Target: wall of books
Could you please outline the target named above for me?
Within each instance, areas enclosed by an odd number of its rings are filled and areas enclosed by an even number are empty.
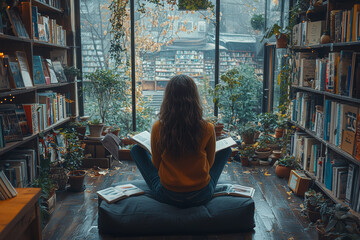
[[[74,65],[75,57],[74,48],[70,47],[74,45],[73,19],[74,13],[74,1],[46,0],[33,0],[24,2],[15,1],[0,11],[0,167],[4,172],[10,183],[15,187],[26,187],[37,177],[39,162],[39,136],[69,121],[71,116],[76,115],[76,82],[67,73],[68,68]]]
[[[293,54],[292,88],[294,92],[290,110],[292,123],[302,131],[295,133],[292,144],[293,153],[300,162],[304,170],[327,195],[335,201],[348,206],[356,212],[360,212],[360,90],[359,52],[360,42],[359,34],[360,4],[354,4],[354,0],[345,3],[338,1],[329,1],[317,7],[309,14],[303,13],[298,24],[293,28],[292,45],[291,50]],[[327,25],[329,30],[330,42],[321,44],[321,36]]]

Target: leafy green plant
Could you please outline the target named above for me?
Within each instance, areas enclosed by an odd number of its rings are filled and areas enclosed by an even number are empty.
[[[260,113],[258,116],[258,121],[259,121],[261,125],[260,124],[260,129],[266,133],[264,134],[266,134],[273,131],[277,123],[277,116],[275,113],[271,112],[268,112],[264,113]]]
[[[278,165],[282,165],[282,166],[294,168],[296,169],[298,165],[294,157],[294,156],[287,155],[283,157],[278,160]]]
[[[62,155],[62,157],[64,160],[62,164],[63,167],[68,170],[71,171],[78,169],[81,165],[82,161],[85,157],[84,152],[84,148],[81,141],[78,137],[77,133],[68,129],[63,131],[60,134],[64,137],[65,141],[65,146],[58,146],[59,150]]]
[[[84,88],[85,92],[95,98],[97,108],[102,122],[105,122],[111,105],[114,100],[115,99],[119,101],[124,101],[126,97],[125,96],[125,91],[124,91],[126,83],[122,79],[118,73],[114,70],[105,70],[97,69],[95,72],[91,73],[86,76],[87,81]]]
[[[258,132],[257,127],[254,122],[247,122],[246,124],[239,127],[238,130],[239,135],[244,135],[250,137],[254,136],[257,132]]]
[[[97,125],[101,124],[101,123],[100,119],[96,118],[93,119],[88,122],[90,125]]]
[[[247,145],[249,146],[245,146],[241,148],[239,148],[239,152],[240,156],[251,158],[255,153],[255,148],[251,145]]]
[[[267,29],[264,34],[263,38],[262,37],[261,42],[265,40],[264,39],[268,39],[272,37],[272,36],[276,36],[277,39],[281,37],[283,35],[288,39],[290,39],[292,29],[289,29],[289,27],[283,28],[277,24],[274,24],[274,25]]]
[[[264,14],[254,14],[251,19],[250,21],[251,25],[254,30],[262,31],[264,28],[265,21],[264,16]]]
[[[64,73],[66,76],[68,80],[68,81],[73,80],[74,80],[75,77],[80,77],[81,75],[81,71],[74,66],[64,66]]]

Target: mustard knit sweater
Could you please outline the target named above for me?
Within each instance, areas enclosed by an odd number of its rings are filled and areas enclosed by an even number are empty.
[[[203,129],[203,137],[198,152],[181,156],[177,159],[172,158],[166,151],[162,152],[159,150],[160,130],[161,126],[159,121],[156,121],[152,127],[151,140],[152,162],[156,169],[158,170],[161,183],[168,190],[176,192],[187,192],[199,190],[204,187],[209,183],[210,179],[209,171],[213,164],[214,163],[216,138],[215,134],[214,127],[210,122],[206,124]]]

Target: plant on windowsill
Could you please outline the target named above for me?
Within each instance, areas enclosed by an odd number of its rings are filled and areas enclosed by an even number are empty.
[[[276,175],[281,178],[289,178],[291,170],[297,168],[297,163],[294,157],[295,156],[286,155],[278,160],[276,165],[275,172]]]
[[[283,28],[277,24],[275,24],[266,30],[262,39],[261,42],[266,38],[270,38],[273,36],[277,37],[276,38],[276,48],[286,48],[289,40],[290,39],[291,31],[288,27],[284,28]]]
[[[66,77],[68,82],[74,82],[76,77],[80,77],[81,75],[81,74],[80,70],[73,66],[64,66],[64,73]]]
[[[67,125],[67,128],[73,128],[78,134],[79,139],[82,140],[84,139],[86,132],[88,124],[89,123],[85,121],[81,121],[76,120],[72,121]]]
[[[94,118],[94,119],[88,122],[89,126],[90,137],[101,137],[102,132],[104,127],[104,124],[100,122],[100,120],[96,118]]]

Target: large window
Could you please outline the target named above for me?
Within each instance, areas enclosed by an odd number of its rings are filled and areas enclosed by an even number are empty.
[[[135,56],[131,56],[131,34],[130,9],[128,4],[125,9],[126,16],[121,23],[122,27],[121,33],[112,31],[111,21],[111,15],[114,11],[114,2],[107,0],[81,0],[82,44],[84,83],[84,90],[96,72],[102,70],[111,72],[121,83],[121,91],[108,91],[111,93],[116,92],[115,97],[105,106],[99,106],[99,98],[85,91],[84,113],[93,117],[99,117],[102,111],[107,110],[104,119],[106,124],[120,126],[123,135],[132,131],[132,111],[134,107],[131,96],[132,92],[131,83],[131,57],[135,59],[135,75],[136,121],[137,131],[151,128],[152,123],[156,119],[161,105],[166,84],[172,77],[178,74],[185,74],[191,76],[198,86],[206,117],[214,116],[214,97],[218,99],[219,117],[230,128],[250,120],[254,120],[257,113],[261,111],[263,64],[263,44],[259,42],[264,31],[266,0],[222,0],[220,7],[219,64],[219,86],[224,87],[215,89],[215,71],[216,55],[215,51],[216,29],[216,16],[215,8],[197,11],[190,11],[178,10],[177,5],[158,4],[135,0]],[[118,45],[127,50],[122,52],[119,47],[117,54],[111,46],[111,41],[119,38]],[[235,88],[229,85],[228,79],[237,83]],[[217,1],[211,1],[215,5]]]

